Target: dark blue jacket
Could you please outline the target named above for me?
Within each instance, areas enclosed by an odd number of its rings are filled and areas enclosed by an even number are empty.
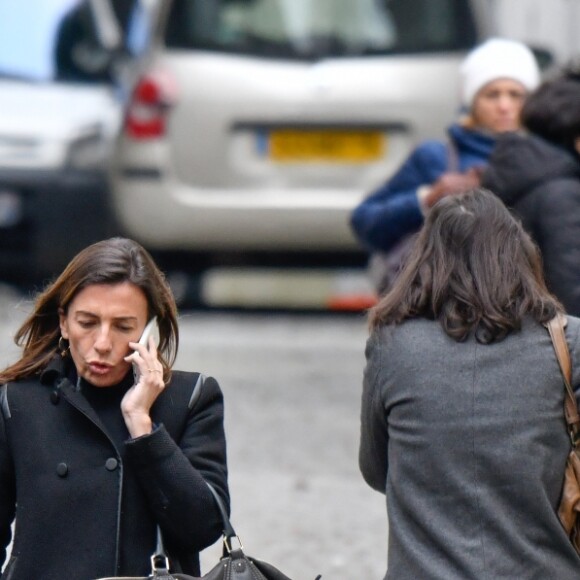
[[[467,129],[458,124],[453,124],[448,130],[449,142],[445,142],[433,140],[424,142],[417,147],[393,177],[358,205],[351,215],[351,226],[358,239],[368,250],[386,251],[392,248],[402,237],[419,229],[423,222],[423,216],[418,202],[417,189],[424,185],[431,185],[444,173],[449,170],[464,172],[473,167],[484,166],[495,144],[495,138],[490,135]],[[451,155],[457,159],[457,166],[450,166]]]

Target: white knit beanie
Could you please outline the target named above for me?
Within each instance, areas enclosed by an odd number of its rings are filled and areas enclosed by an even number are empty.
[[[522,43],[513,40],[493,38],[488,40],[470,52],[462,63],[460,71],[462,79],[462,104],[470,108],[477,93],[489,82],[504,78],[515,80],[522,84],[529,92],[534,90],[540,82],[540,71],[536,60],[530,49]]]

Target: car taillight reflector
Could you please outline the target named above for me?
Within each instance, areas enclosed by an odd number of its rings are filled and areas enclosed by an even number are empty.
[[[148,74],[141,78],[135,87],[128,108],[125,123],[126,132],[131,138],[139,140],[158,138],[164,136],[166,129],[166,121],[169,108],[176,102],[176,86],[172,77],[159,71]]]

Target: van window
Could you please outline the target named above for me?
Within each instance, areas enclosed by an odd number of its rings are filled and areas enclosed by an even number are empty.
[[[198,49],[270,57],[308,59],[345,56],[426,53],[471,48],[477,41],[477,34],[469,2],[465,0],[211,0],[173,0],[164,42],[169,48]]]

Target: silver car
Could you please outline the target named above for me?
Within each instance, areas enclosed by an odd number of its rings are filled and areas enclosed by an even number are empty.
[[[125,232],[153,251],[185,251],[221,255],[281,252],[303,254],[360,252],[348,225],[348,214],[358,201],[391,175],[420,139],[441,137],[458,108],[458,64],[464,53],[490,33],[488,1],[446,0],[167,0],[148,5],[153,22],[151,51],[128,108],[124,128],[115,153],[112,194],[117,215]]]

